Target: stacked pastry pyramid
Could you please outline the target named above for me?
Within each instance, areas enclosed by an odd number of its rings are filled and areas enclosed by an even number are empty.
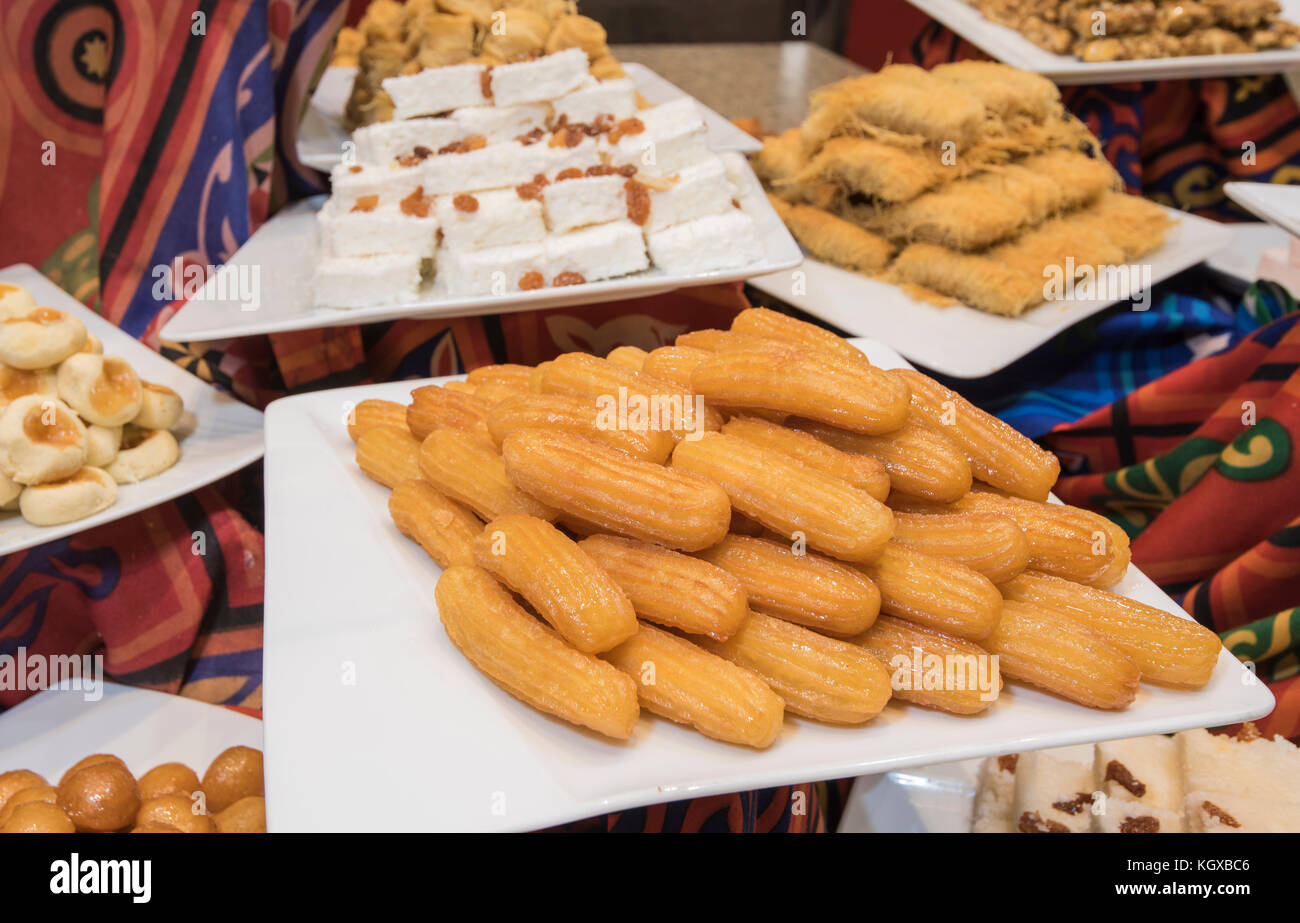
[[[1277,18],[1282,9],[1277,0],[967,0],[989,20],[1017,30],[1037,46],[1057,54],[1072,54],[1089,63],[1197,55],[1236,54],[1293,47],[1300,39],[1300,27]]]
[[[753,162],[790,230],[815,257],[905,286],[922,297],[948,304],[954,299],[993,313],[1015,316],[1044,300],[1049,271],[1125,264],[1160,246],[1171,223],[1164,210],[1140,198],[1121,194],[1119,178],[1084,125],[1064,110],[1055,86],[1046,79],[996,63],[967,61],[942,65],[930,71],[900,64],[825,87],[814,94],[804,124],[768,140]]]

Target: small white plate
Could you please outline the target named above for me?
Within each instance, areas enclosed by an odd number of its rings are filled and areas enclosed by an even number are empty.
[[[1009,687],[985,714],[965,719],[892,702],[878,718],[860,728],[839,728],[791,717],[774,746],[762,752],[718,742],[645,713],[631,741],[616,744],[533,710],[494,685],[451,644],[439,622],[433,592],[439,570],[417,546],[400,535],[389,520],[386,489],[359,473],[343,421],[351,405],[368,397],[408,402],[410,390],[426,382],[410,381],[305,394],[276,401],[267,410],[266,500],[268,569],[265,596],[265,715],[269,751],[267,786],[271,829],[279,831],[525,831],[608,812],[691,797],[878,772],[953,759],[1230,723],[1266,714],[1273,708],[1273,695],[1225,650],[1210,683],[1200,691],[1180,692],[1145,685],[1130,708],[1118,713],[1094,711],[1024,687]],[[1186,618],[1156,586],[1133,567],[1116,591]],[[873,362],[886,368],[906,365],[896,352],[873,341],[855,341]],[[346,799],[337,793],[362,790],[407,793],[400,798]]]
[[[844,833],[970,833],[981,759],[970,759],[957,762],[923,766],[871,776],[858,777],[852,785],[837,832]]]
[[[1224,183],[1224,192],[1234,201],[1252,213],[1294,236],[1300,237],[1300,185],[1248,182],[1237,182]]]
[[[1170,79],[1184,79],[1279,73],[1300,68],[1300,47],[1246,54],[1208,55],[1095,63],[1084,62],[1072,55],[1057,55],[1036,46],[1016,30],[991,22],[965,0],[907,0],[913,5],[1001,62],[1042,75],[1061,85],[1113,83]],[[1281,19],[1300,23],[1300,0],[1281,0],[1282,10]]]
[[[1093,299],[1044,303],[1013,319],[960,305],[941,307],[918,300],[899,288],[807,257],[799,268],[749,280],[751,285],[855,336],[868,336],[888,343],[908,359],[936,372],[961,378],[979,378],[999,371],[1066,329],[1116,303],[1114,299]],[[1150,267],[1151,282],[1158,283],[1230,246],[1234,235],[1233,227],[1169,209],[1176,221],[1162,246],[1145,257],[1137,265]]]
[[[343,115],[356,75],[356,67],[329,67],[323,74],[311,99],[299,128],[296,149],[299,161],[308,167],[327,172],[342,160],[342,145],[351,137],[343,126]],[[710,146],[716,151],[737,151],[751,153],[761,149],[762,144],[721,115],[696,100],[706,124]],[[625,72],[648,102],[655,105],[687,97],[686,93],[641,64],[623,63]]]
[[[83,691],[63,685],[40,692],[0,715],[0,773],[23,768],[39,773],[54,785],[68,768],[86,756],[102,752],[120,757],[137,778],[158,764],[175,761],[186,764],[201,777],[212,760],[229,746],[263,747],[262,722],[250,716],[193,699],[105,681],[100,700],[90,701]]]
[[[321,195],[295,203],[261,226],[194,298],[185,303],[163,328],[160,335],[171,341],[188,342],[419,317],[462,317],[536,310],[644,297],[688,286],[731,281],[794,267],[803,259],[800,249],[766,198],[756,177],[746,166],[745,189],[739,191],[739,200],[756,223],[765,258],[741,268],[693,274],[670,274],[657,267],[615,279],[501,295],[432,298],[408,304],[356,309],[318,308],[313,303],[312,283],[319,241],[315,214],[327,199]],[[230,279],[255,280],[259,296],[254,310],[234,299],[219,297],[222,272]],[[228,294],[239,290],[232,284],[223,287]]]
[[[82,305],[28,264],[17,264],[0,270],[0,281],[26,288],[40,305],[53,307],[78,317],[101,340],[105,354],[119,356],[129,362],[142,379],[166,385],[182,397],[186,412],[174,433],[180,443],[182,457],[170,470],[139,484],[119,486],[116,502],[102,513],[64,525],[40,527],[29,524],[17,513],[0,513],[0,556],[59,539],[133,514],[205,486],[256,461],[263,453],[261,413],[185,371]]]

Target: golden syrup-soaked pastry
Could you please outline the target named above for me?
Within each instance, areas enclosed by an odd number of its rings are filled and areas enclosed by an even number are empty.
[[[240,833],[266,833],[265,800],[262,796],[245,796],[213,817],[217,832],[225,834]]]
[[[79,351],[85,342],[87,334],[84,324],[76,317],[49,307],[36,307],[25,313],[7,317],[0,321],[0,363],[19,369],[42,369],[56,366]]]
[[[21,287],[13,284],[0,282],[0,321],[12,317],[24,316],[37,307],[35,300],[29,292]]]
[[[117,483],[107,472],[99,468],[84,467],[68,479],[25,487],[19,498],[19,511],[30,524],[41,526],[56,525],[79,520],[103,511],[114,503],[117,495]]]
[[[890,676],[881,663],[860,646],[830,638],[793,623],[754,611],[739,630],[725,643],[701,638],[702,646],[737,665],[757,673],[784,700],[789,711],[814,719],[836,724],[857,724],[870,720],[882,710],[890,697]]]
[[[430,11],[413,16],[408,15],[406,32],[408,49],[414,56],[421,69],[439,67],[467,63],[473,55],[475,34],[474,22],[469,16],[444,14]]]
[[[1052,608],[1095,631],[1117,647],[1138,667],[1144,680],[1177,687],[1200,688],[1208,682],[1218,661],[1222,643],[1214,632],[1192,620],[1182,618],[1122,596],[1041,573],[1027,572],[1001,587],[1004,598]]]
[[[523,598],[573,647],[588,654],[611,650],[637,632],[636,614],[628,597],[619,586],[581,547],[549,522],[529,516],[507,515],[489,521],[473,543],[475,562]]]
[[[180,460],[180,445],[169,430],[143,430],[129,424],[124,430],[118,452],[104,470],[119,484],[134,484],[163,473]]]
[[[91,467],[104,468],[115,459],[122,446],[124,427],[106,427],[93,424],[87,426],[85,465]]]
[[[958,394],[919,372],[903,369],[896,373],[911,389],[913,408],[932,426],[938,429],[959,445],[968,457],[975,477],[1012,495],[1038,501],[1046,500],[1060,473],[1060,463],[1054,454],[1041,448],[1008,424],[976,407]]]
[[[59,367],[57,377],[59,396],[87,422],[105,426],[121,426],[133,420],[142,409],[144,396],[142,383],[132,367],[122,358],[88,353],[78,353],[67,358]]]
[[[679,443],[672,457],[673,470],[691,472],[722,486],[734,508],[787,538],[805,537],[808,547],[847,561],[869,561],[879,554],[893,531],[893,517],[888,508],[862,490],[787,455],[734,436],[718,433]]]
[[[0,472],[20,484],[31,485],[57,481],[70,477],[83,467],[85,460],[86,429],[71,409],[60,400],[33,394],[19,398],[11,403],[0,416]]]
[[[758,675],[705,650],[690,641],[643,623],[636,635],[602,656],[636,681],[640,706],[677,723],[691,726],[707,737],[761,749],[770,746],[780,733],[784,715],[784,702]]]
[[[181,795],[188,799],[200,786],[198,776],[190,767],[178,762],[167,762],[159,765],[151,769],[139,778],[138,783],[142,802],[147,802],[165,795]]]
[[[135,834],[161,834],[165,833],[178,834],[182,832],[173,826],[156,822],[150,822],[150,823],[139,825],[131,829],[130,833]]]
[[[0,413],[16,399],[30,395],[38,395],[48,398],[57,398],[57,378],[55,369],[42,369],[26,370],[0,365]]]
[[[873,654],[891,672],[894,697],[922,706],[963,715],[974,714],[986,709],[996,700],[1002,685],[998,663],[978,644],[888,615],[881,615],[868,631],[852,639]]]
[[[472,396],[476,394],[478,389],[467,381],[452,380],[444,383],[441,387],[447,390],[454,391]]]
[[[1002,607],[1002,597],[990,579],[955,561],[930,555],[896,542],[890,542],[876,561],[863,568],[881,593],[881,611],[934,629],[977,641],[987,637],[997,624]]]
[[[600,23],[590,17],[575,14],[563,16],[555,20],[548,36],[545,48],[547,55],[569,48],[581,48],[588,56],[589,61],[594,63],[609,55],[606,30]]]
[[[589,75],[601,81],[626,78],[626,72],[618,60],[611,54],[607,53],[592,61],[589,67]]]
[[[474,564],[473,543],[483,527],[480,520],[467,509],[442,494],[422,478],[413,478],[398,483],[390,495],[388,505],[391,518],[401,533],[419,544],[440,567],[444,568],[457,564]]]
[[[486,422],[490,407],[472,395],[437,386],[424,386],[411,392],[412,401],[407,410],[406,420],[411,433],[419,440],[423,440],[437,428],[451,428],[469,431],[484,437],[487,435]]]
[[[731,326],[732,331],[786,343],[800,343],[806,346],[850,359],[865,360],[865,356],[844,339],[821,327],[773,310],[759,307],[746,309],[737,315]]]
[[[404,425],[399,426],[378,422],[361,431],[356,440],[355,456],[357,465],[366,476],[390,488],[394,488],[402,481],[422,476],[420,462],[421,444]]]
[[[1037,686],[1075,702],[1099,709],[1124,709],[1135,699],[1140,677],[1139,668],[1118,648],[1101,635],[1058,608],[1011,600],[1003,604],[1001,618],[994,632],[982,640],[982,647],[999,657],[999,666],[1004,676]]]
[[[108,832],[120,830],[132,825],[140,806],[139,791],[134,777],[120,762],[106,761],[85,766],[61,782],[58,788],[58,805],[79,830],[85,832]]]
[[[1029,559],[1029,544],[1015,521],[1005,515],[985,512],[972,512],[941,514],[895,513],[895,529],[893,540],[925,553],[959,562],[982,574],[996,584],[1003,584],[1026,569]]]
[[[707,328],[679,334],[674,341],[674,345],[681,348],[710,353],[741,350],[752,347],[772,346],[773,338],[752,333]]]
[[[882,463],[869,455],[842,451],[810,434],[754,417],[738,416],[730,419],[722,428],[723,433],[735,436],[793,457],[814,468],[841,479],[882,502],[888,497],[890,490],[890,478]]]
[[[910,414],[903,426],[892,433],[876,436],[849,432],[814,420],[794,419],[787,425],[811,435],[844,452],[866,455],[879,461],[889,475],[891,491],[938,502],[951,502],[967,494],[971,490],[972,478],[971,467],[963,452],[952,440],[921,422],[914,414]]]
[[[209,766],[203,775],[201,785],[206,797],[207,808],[210,813],[218,813],[244,797],[264,795],[263,764],[263,753],[258,749],[242,746],[234,746],[222,751]]]
[[[903,379],[868,364],[864,358],[846,359],[812,348],[772,344],[715,353],[697,367],[692,376],[692,390],[718,406],[772,410],[816,420],[856,432],[878,434],[891,432],[901,427],[907,419],[909,394]]]
[[[211,817],[203,813],[194,813],[195,804],[190,797],[179,794],[164,794],[143,802],[135,819],[135,824],[141,826],[153,824],[169,825],[184,833],[214,833],[217,829]]]
[[[592,399],[558,394],[536,394],[529,392],[501,402],[492,408],[488,417],[488,430],[493,440],[499,445],[512,433],[527,429],[536,429],[568,433],[589,438],[641,460],[657,463],[665,463],[676,443],[671,433],[650,429],[637,430],[606,425]]]
[[[700,550],[718,542],[727,532],[731,512],[727,494],[715,482],[689,472],[642,461],[577,435],[525,429],[507,436],[502,447],[506,470],[514,484],[543,503],[615,533],[685,551]]]
[[[352,408],[347,417],[347,429],[350,438],[355,442],[366,429],[376,425],[388,425],[406,429],[406,405],[391,401],[375,399],[367,399],[359,402]]]
[[[1102,588],[1113,586],[1122,579],[1127,570],[1131,555],[1130,543],[1126,533],[1110,520],[1093,512],[1069,505],[1039,502],[1004,496],[992,491],[976,490],[952,504],[956,510],[995,512],[1010,517],[1019,525],[1029,545],[1029,569]]]
[[[96,753],[83,758],[66,770],[60,778],[58,785],[61,786],[67,781],[78,771],[84,768],[106,762],[116,763],[129,772],[128,766],[118,757],[112,754]]]
[[[606,356],[606,360],[636,371],[642,370],[645,359],[648,353],[644,350],[634,346],[619,346],[609,352]]]
[[[529,383],[534,372],[534,367],[507,363],[482,366],[467,372],[467,382],[479,388],[489,383],[510,388],[520,393],[526,393],[530,390]]]
[[[647,542],[605,534],[592,534],[578,544],[627,594],[637,615],[641,618],[691,634],[704,634],[721,641],[730,637],[748,617],[747,595],[739,579],[708,562]]]
[[[77,828],[67,815],[59,806],[40,802],[34,802],[21,805],[0,829],[0,833],[60,833],[65,834],[77,832]]]
[[[648,353],[641,368],[643,372],[673,383],[681,388],[689,390],[692,372],[699,364],[709,356],[709,351],[687,346],[663,346]]]
[[[610,664],[571,647],[553,630],[524,610],[488,572],[476,567],[454,566],[442,572],[434,592],[440,619],[452,643],[489,679],[517,698],[539,710],[616,739],[631,737],[639,714],[635,682]]]
[[[5,800],[0,808],[0,828],[4,827],[15,811],[23,804],[34,803],[57,804],[57,789],[48,785],[36,785],[16,791]]]
[[[424,479],[449,498],[468,507],[485,521],[511,513],[525,514],[548,520],[556,519],[557,510],[524,491],[513,482],[501,454],[490,441],[467,431],[451,429],[439,429],[430,434],[421,445],[419,453],[419,469]]]
[[[45,778],[31,770],[21,769],[0,773],[0,810],[4,807],[12,796],[18,792],[28,788],[46,786],[47,782]]]
[[[795,552],[789,545],[764,539],[730,535],[716,545],[697,554],[741,581],[751,608],[833,635],[856,635],[866,630],[874,622],[880,607],[880,593],[870,580],[853,568],[816,554]]]
[[[154,430],[171,430],[180,422],[183,412],[183,402],[179,394],[169,387],[152,382],[142,381],[142,400],[140,410],[131,422],[137,427]]]

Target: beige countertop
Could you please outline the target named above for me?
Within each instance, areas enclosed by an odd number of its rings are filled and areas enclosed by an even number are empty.
[[[811,42],[796,41],[776,43],[728,44],[623,44],[610,47],[617,59],[643,64],[703,103],[728,118],[758,117],[766,131],[781,131],[799,124],[806,113],[809,93],[826,84],[865,72],[858,65]]]

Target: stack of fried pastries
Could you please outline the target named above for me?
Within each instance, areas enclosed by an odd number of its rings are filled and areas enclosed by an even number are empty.
[[[1141,680],[1190,689],[1207,683],[1221,649],[1217,636],[1199,625],[1107,591],[1127,572],[1130,545],[1124,532],[1096,513],[1047,501],[1060,469],[1056,457],[923,374],[876,368],[851,345],[822,329],[765,309],[748,309],[726,330],[695,331],[651,352],[621,346],[606,358],[571,352],[533,368],[507,364],[474,369],[465,381],[415,388],[409,404],[370,399],[355,405],[348,422],[361,472],[388,488],[392,522],[442,569],[435,592],[439,616],[450,641],[498,686],[538,709],[614,738],[630,738],[643,708],[722,741],[762,748],[778,739],[786,712],[831,724],[857,725],[872,720],[891,698],[964,716],[980,713],[996,702],[1004,680],[1029,684],[1095,709],[1123,709],[1134,700]]]
[[[898,284],[940,304],[956,300],[996,314],[1015,316],[1044,301],[1047,270],[1073,265],[1078,275],[1091,266],[1125,264],[1160,246],[1171,223],[1163,210],[1140,198],[1122,195],[1118,176],[1100,153],[1098,142],[1083,124],[1064,110],[1055,86],[1044,78],[993,62],[961,61],[926,70],[910,65],[890,65],[877,73],[846,79],[815,92],[804,124],[767,140],[752,162],[780,215],[803,246],[820,259]]]

